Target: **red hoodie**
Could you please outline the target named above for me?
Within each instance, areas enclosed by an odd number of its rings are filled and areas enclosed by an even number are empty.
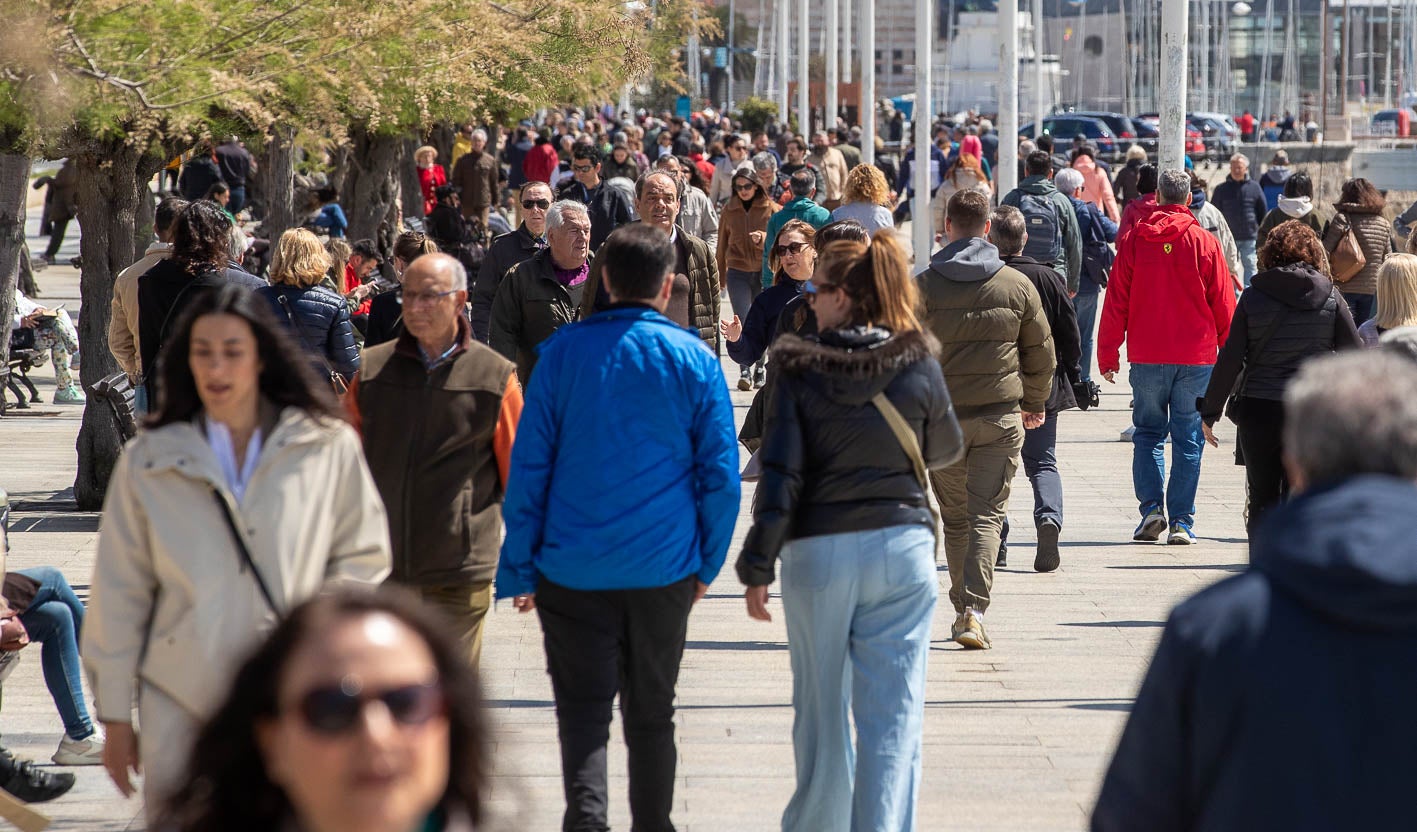
[[[1124,340],[1128,343],[1128,361],[1135,364],[1213,365],[1220,347],[1226,340],[1235,307],[1235,297],[1223,251],[1214,237],[1202,228],[1185,205],[1163,205],[1156,208],[1118,241],[1118,253],[1106,291],[1098,340],[1098,363],[1100,372],[1116,372],[1120,367],[1120,348]]]
[[[1117,235],[1118,241],[1137,222],[1149,216],[1157,207],[1155,192],[1142,195],[1128,202],[1119,223]]]
[[[537,181],[549,184],[559,165],[559,157],[553,145],[549,141],[535,145],[526,155],[522,164],[523,173],[529,181]]]

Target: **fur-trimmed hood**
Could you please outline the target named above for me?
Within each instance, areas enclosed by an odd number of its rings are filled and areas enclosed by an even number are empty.
[[[932,334],[918,330],[895,334],[880,327],[857,327],[831,331],[807,338],[786,334],[779,336],[771,349],[772,360],[779,371],[799,376],[827,397],[848,404],[863,404],[887,387],[894,378],[907,368],[921,360],[939,356],[940,344]]]

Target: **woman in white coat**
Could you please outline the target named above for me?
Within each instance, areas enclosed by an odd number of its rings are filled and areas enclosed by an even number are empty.
[[[142,773],[149,817],[155,817],[182,776],[197,729],[218,705],[238,665],[285,613],[331,583],[377,585],[388,574],[390,554],[385,512],[352,427],[347,425],[328,385],[315,378],[303,356],[261,298],[243,287],[223,286],[193,298],[159,359],[162,396],[145,430],[126,448],[111,477],[99,539],[89,608],[81,648],[107,735],[104,764],[120,792],[133,794],[129,770]],[[133,723],[135,701],[143,735],[140,751]]]

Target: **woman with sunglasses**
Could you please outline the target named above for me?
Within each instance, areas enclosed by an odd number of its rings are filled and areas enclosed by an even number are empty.
[[[766,343],[752,360],[743,361],[734,354],[733,343],[738,337],[730,334],[730,326],[742,331],[741,321],[749,317],[759,295],[764,292],[760,272],[768,220],[780,209],[766,194],[750,166],[742,166],[735,171],[731,180],[732,195],[724,205],[719,221],[716,254],[718,273],[724,277],[734,313],[733,321],[721,323],[721,328],[729,344],[729,352],[740,365],[739,389],[745,392],[763,384],[762,354]]]
[[[935,562],[937,524],[926,494],[926,470],[945,467],[960,457],[963,442],[936,355],[940,346],[917,319],[918,294],[906,254],[891,231],[880,231],[870,244],[842,241],[827,245],[805,290],[820,330],[812,339],[783,334],[772,347],[774,378],[768,399],[754,520],[736,564],[751,618],[769,622],[768,589],[782,560],[782,595],[793,674],[794,744],[798,784],[781,820],[783,832],[831,832],[914,829],[919,784],[927,654],[937,593]],[[848,710],[854,715],[857,743],[853,752]]]
[[[253,830],[368,832],[469,832],[483,819],[487,738],[476,679],[439,620],[402,594],[338,593],[312,600],[295,609],[238,671],[228,694],[198,737],[181,785],[167,811],[152,828],[186,832],[246,832]]]
[[[240,287],[226,286],[196,295],[156,361],[161,395],[144,431],[121,454],[109,484],[99,536],[89,606],[81,636],[82,655],[107,735],[103,763],[122,794],[133,794],[128,770],[142,770],[149,817],[158,814],[180,779],[196,728],[214,712],[241,657],[289,609],[333,583],[379,584],[390,571],[389,538],[383,505],[363,457],[359,438],[347,423],[329,385],[316,378],[304,354],[264,299]],[[131,709],[136,699],[143,734],[140,752]]]

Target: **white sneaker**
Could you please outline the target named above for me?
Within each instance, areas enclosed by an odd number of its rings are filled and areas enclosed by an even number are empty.
[[[96,734],[82,740],[75,740],[66,735],[61,741],[57,750],[51,759],[55,764],[63,766],[79,766],[102,765],[104,746]]]

